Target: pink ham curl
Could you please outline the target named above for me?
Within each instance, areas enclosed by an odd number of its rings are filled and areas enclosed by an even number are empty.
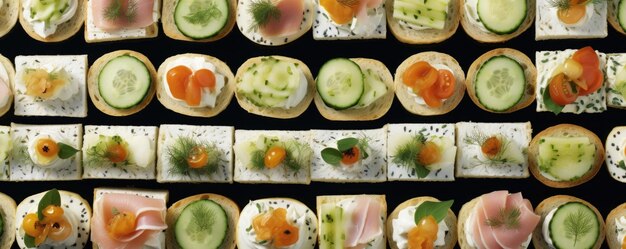
[[[382,232],[380,215],[382,207],[380,203],[373,198],[365,196],[356,196],[354,202],[350,205],[353,209],[350,223],[346,224],[346,239],[344,243],[344,247],[351,249],[359,249],[363,248],[371,241],[382,235]]]
[[[107,193],[102,195],[94,207],[94,212],[92,220],[92,242],[98,244],[99,249],[126,249],[141,248],[145,245],[147,241],[156,236],[163,230],[167,228],[165,221],[165,213],[166,207],[164,201],[130,194]],[[113,210],[120,212],[126,212],[135,214],[136,218],[136,226],[134,232],[121,238],[110,238],[107,228],[107,224],[114,216]]]
[[[133,29],[144,28],[154,23],[153,16],[154,0],[91,0],[91,8],[93,15],[93,21],[95,26],[103,30],[111,32],[123,29]],[[119,3],[119,10],[118,14],[115,18],[107,17],[107,11],[110,10],[117,9]],[[134,15],[129,19],[129,4],[134,4],[135,6]]]
[[[303,21],[304,15],[304,0],[280,0],[276,5],[280,12],[280,18],[270,18],[270,21],[266,24],[258,28],[262,35],[266,37],[283,37],[291,35],[297,33],[300,29],[301,22]]]

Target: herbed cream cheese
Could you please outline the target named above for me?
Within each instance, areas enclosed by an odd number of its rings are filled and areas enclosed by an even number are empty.
[[[624,216],[622,216],[618,218],[615,218],[616,229],[617,235],[617,240],[622,247],[624,245],[623,240],[624,242],[624,237],[626,237],[626,217]]]
[[[36,20],[31,17],[32,13],[31,9],[33,4],[33,0],[24,0],[23,5],[23,15],[26,21],[30,23],[35,33],[41,37],[45,38],[55,33],[58,26],[70,20],[75,14],[77,10],[78,6],[78,0],[69,0],[69,6],[65,9],[63,13],[59,19],[49,23],[47,22]]]
[[[487,29],[482,22],[479,17],[477,9],[478,3],[479,0],[466,0],[464,5],[465,9],[465,13],[469,22],[476,27],[477,27],[482,31],[489,33],[493,33]]]

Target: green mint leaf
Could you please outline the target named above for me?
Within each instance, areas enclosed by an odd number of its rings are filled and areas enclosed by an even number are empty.
[[[52,189],[45,193],[41,200],[39,201],[37,215],[38,213],[38,217],[39,221],[44,219],[43,210],[47,207],[51,205],[57,206],[61,206],[61,199],[60,194],[57,189]]]
[[[420,178],[425,178],[430,172],[431,171],[424,166],[416,163],[415,168],[416,173],[419,179]]]
[[[626,165],[624,161],[625,160],[621,160],[620,162],[619,160],[618,167],[625,170],[626,170]]]
[[[35,244],[35,238],[26,234],[24,236],[24,243],[27,248],[33,248],[38,247]]]
[[[321,153],[322,159],[327,163],[333,165],[338,165],[340,162],[342,158],[342,154],[339,150],[332,148],[326,148],[321,151]]]
[[[359,143],[358,139],[354,138],[345,138],[337,141],[337,148],[340,152],[344,152],[349,150],[351,149]]]
[[[442,221],[447,215],[448,211],[453,204],[454,200],[446,200],[448,201],[438,202],[426,201],[419,205],[415,212],[414,219],[416,224],[419,224],[420,220],[428,216],[433,216],[438,223]]]
[[[57,143],[57,144],[59,147],[58,157],[62,159],[66,159],[71,157],[75,155],[79,150],[76,149],[64,143]]]
[[[564,107],[557,104],[551,99],[549,92],[550,91],[546,88],[543,93],[542,95],[543,97],[544,104],[548,110],[558,115],[563,109]]]

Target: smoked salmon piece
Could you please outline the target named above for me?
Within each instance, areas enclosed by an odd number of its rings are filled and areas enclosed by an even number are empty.
[[[153,16],[154,0],[91,0],[91,5],[93,16],[94,25],[99,28],[106,31],[115,31],[123,29],[134,29],[146,27],[154,23]]]
[[[276,19],[272,17],[269,22],[265,25],[259,27],[261,34],[267,37],[282,37],[291,35],[297,33],[299,30],[304,17],[304,0],[281,0],[275,5],[280,11],[280,18]]]

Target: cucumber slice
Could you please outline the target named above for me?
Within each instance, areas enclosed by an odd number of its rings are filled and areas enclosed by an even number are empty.
[[[140,60],[129,55],[123,55],[109,61],[102,69],[98,77],[98,89],[104,101],[111,107],[119,109],[127,109],[136,106],[146,97],[152,81],[149,71],[145,64]]]
[[[578,179],[591,170],[595,162],[595,145],[591,143],[587,137],[545,137],[540,141],[538,155],[540,170],[547,173],[558,180],[568,181]]]
[[[205,249],[220,248],[226,237],[228,230],[228,219],[225,211],[220,205],[210,200],[198,200],[187,205],[183,210],[175,223],[175,237],[176,241],[181,248],[188,249]]]
[[[34,20],[46,22],[49,21],[52,16],[57,12],[58,8],[58,1],[52,0],[34,0],[31,4],[31,18]]]
[[[177,28],[182,34],[192,39],[204,39],[209,38],[219,33],[226,25],[230,14],[228,0],[179,0],[175,8],[174,17],[174,21]]]
[[[338,58],[327,61],[321,68],[316,79],[318,93],[326,105],[337,110],[347,109],[356,105],[359,101],[364,91],[364,76],[359,66],[354,62],[346,58]]]
[[[585,204],[578,202],[569,202],[559,207],[555,212],[552,219],[549,224],[550,237],[556,249],[586,249],[593,248],[599,236],[600,230],[600,223],[594,211]]]
[[[319,239],[320,243],[319,248],[322,249],[344,249],[343,244],[344,246],[345,237],[343,225],[343,209],[333,204],[323,204],[321,208],[321,213],[320,217],[321,221],[321,236]]]
[[[435,29],[444,29],[446,20],[449,2],[449,0],[395,0],[394,4],[393,17],[411,24],[419,25]]]
[[[527,14],[527,7],[526,0],[478,0],[477,7],[477,12],[480,20],[488,31],[498,34],[509,34],[515,32],[521,26],[525,19]]]
[[[491,58],[482,64],[478,71],[474,82],[476,95],[480,103],[487,109],[495,111],[505,111],[516,105],[522,98],[526,89],[526,78],[522,66],[515,60],[503,55],[499,55]]]
[[[371,69],[368,69],[364,71],[365,80],[364,91],[358,103],[357,107],[364,107],[368,106],[374,102],[387,93],[388,89],[387,85],[383,82],[382,78]]]
[[[244,72],[242,79],[238,84],[238,92],[242,93],[249,101],[258,106],[267,107],[285,107],[290,97],[297,99],[299,92],[302,76],[301,72],[294,63],[279,60],[269,57],[261,60],[262,62],[253,65]]]
[[[623,30],[626,31],[626,0],[620,0],[617,10],[617,17],[620,25]]]

